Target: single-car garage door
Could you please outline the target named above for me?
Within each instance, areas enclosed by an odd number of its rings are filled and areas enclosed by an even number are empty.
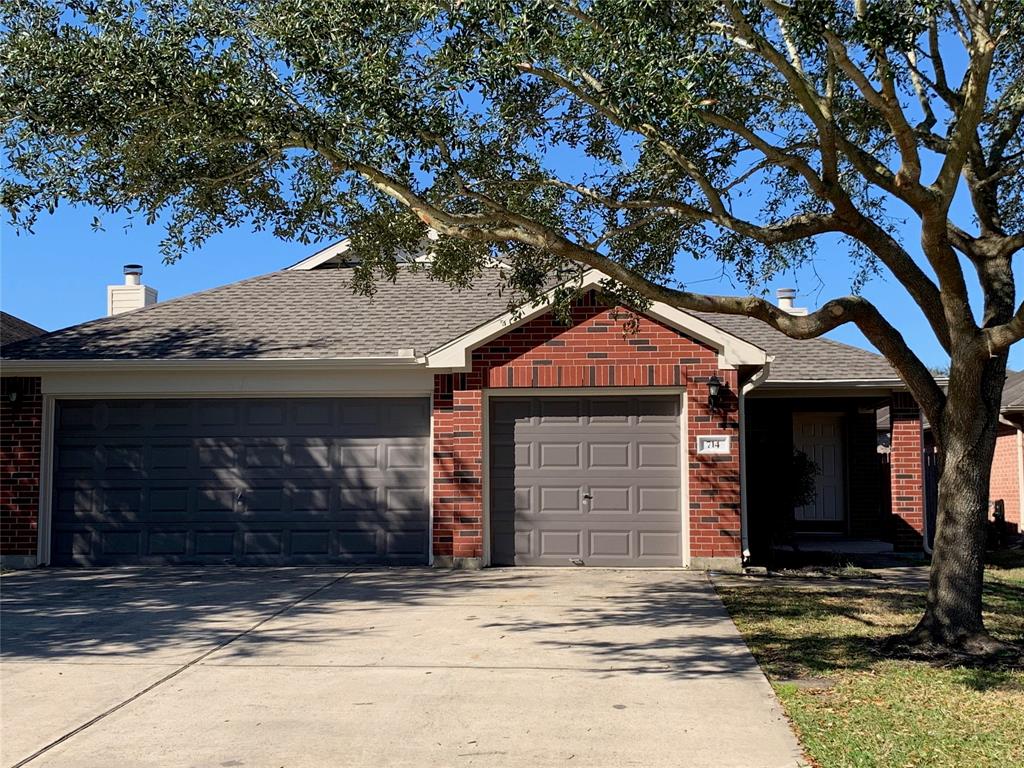
[[[494,398],[491,402],[491,449],[490,494],[491,562],[496,565],[678,566],[682,564],[680,430],[680,397],[609,397]]]
[[[428,484],[429,400],[422,398],[328,399],[219,399],[73,400],[57,401],[54,450],[53,541],[51,562],[55,564],[108,565],[184,563],[294,564],[299,563],[368,563],[419,564],[427,562],[429,541]]]

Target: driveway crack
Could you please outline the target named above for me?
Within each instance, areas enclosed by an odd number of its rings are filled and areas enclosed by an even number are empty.
[[[63,743],[98,723],[218,652],[255,631],[264,625],[345,579],[357,569],[353,568],[279,608],[244,630],[184,663],[151,684],[39,749],[32,754],[11,766],[11,768],[21,768]]]

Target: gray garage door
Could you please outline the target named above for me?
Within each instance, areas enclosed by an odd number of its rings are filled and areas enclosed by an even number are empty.
[[[378,399],[231,399],[58,401],[55,434],[52,563],[57,564],[108,565],[186,563],[294,564],[299,563],[426,563],[429,538],[427,497],[429,420],[427,399],[382,398]]]
[[[491,449],[490,506],[492,561],[495,565],[532,565],[679,566],[682,559],[679,397],[600,397],[498,398],[491,401]]]

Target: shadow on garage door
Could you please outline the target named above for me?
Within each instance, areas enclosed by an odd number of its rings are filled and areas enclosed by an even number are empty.
[[[428,556],[429,399],[425,398],[296,398],[234,399],[63,400],[57,402],[54,453],[52,564],[59,565],[121,565],[227,563],[271,565],[296,564],[425,564]]]

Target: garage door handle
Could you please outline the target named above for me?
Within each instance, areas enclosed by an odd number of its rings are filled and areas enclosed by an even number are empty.
[[[591,494],[587,493],[585,494],[584,494],[582,498],[587,501],[591,500],[593,498]]]

